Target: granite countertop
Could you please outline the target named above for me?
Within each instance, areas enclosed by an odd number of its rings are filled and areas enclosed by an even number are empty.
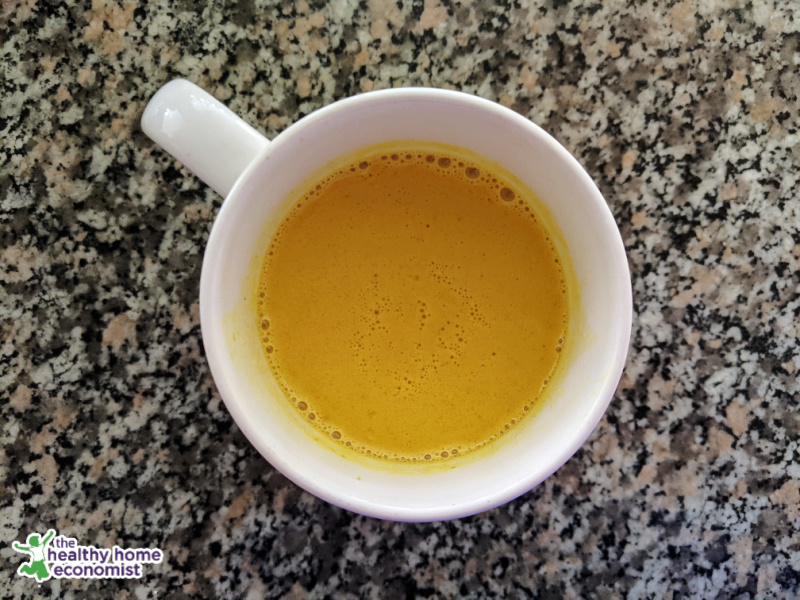
[[[492,597],[511,598],[795,598],[800,596],[800,415],[797,375],[800,363],[800,5],[791,1],[735,2],[514,1],[395,0],[147,2],[16,0],[0,7],[0,203],[0,354],[0,598],[306,598]],[[162,84],[181,76],[207,89],[269,138],[320,106],[370,89],[415,85],[458,89],[494,100],[533,120],[560,140],[597,180],[621,230],[631,267],[635,317],[626,370],[606,415],[582,449],[556,474],[514,502],[479,515],[445,523],[401,524],[357,516],[303,493],[262,459],[236,427],[213,384],[203,352],[198,317],[198,285],[202,253],[221,199],[140,132],[139,121],[146,102]],[[95,547],[161,548],[164,562],[145,566],[142,579],[52,579],[41,584],[15,573],[25,560],[10,544],[48,529]]]

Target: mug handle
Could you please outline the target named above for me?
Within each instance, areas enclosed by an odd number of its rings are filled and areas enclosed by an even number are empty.
[[[196,174],[200,179],[224,197],[254,158],[268,146],[269,140],[254,129],[211,95],[186,79],[174,79],[159,89],[147,105],[141,120],[141,127],[145,134]]]

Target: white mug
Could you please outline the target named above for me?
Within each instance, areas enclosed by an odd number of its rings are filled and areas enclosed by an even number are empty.
[[[463,93],[438,89],[404,88],[370,92],[333,103],[296,122],[270,142],[207,93],[185,80],[175,80],[162,87],[150,101],[141,120],[144,132],[226,198],[213,225],[204,257],[200,287],[200,314],[204,346],[216,385],[235,421],[253,445],[277,469],[302,488],[333,504],[364,515],[399,521],[436,521],[472,515],[508,502],[539,484],[572,456],[595,428],[614,394],[627,356],[632,316],[631,286],[625,252],[616,224],[599,190],[581,166],[556,140],[524,117],[493,102]],[[253,265],[265,255],[271,233],[289,209],[285,199],[312,174],[335,159],[364,147],[395,140],[421,140],[459,146],[500,164],[528,186],[548,207],[566,243],[579,286],[580,314],[570,317],[582,327],[559,382],[540,411],[518,425],[477,458],[452,459],[448,469],[406,465],[394,466],[358,459],[324,441],[281,396],[261,351],[252,305],[256,284]]]

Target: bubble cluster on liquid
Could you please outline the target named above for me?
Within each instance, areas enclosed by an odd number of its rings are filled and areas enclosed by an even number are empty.
[[[481,447],[485,444],[468,447],[458,444],[434,451],[424,451],[414,454],[404,455],[397,453],[385,451],[349,438],[341,428],[335,425],[329,425],[323,417],[318,415],[309,402],[302,400],[297,401],[297,397],[284,381],[278,381],[280,388],[300,414],[312,427],[321,432],[334,443],[367,457],[381,459],[392,462],[412,464],[419,462],[433,462],[464,455]]]
[[[298,412],[308,423],[328,437],[335,443],[368,457],[377,457],[392,462],[413,464],[419,462],[436,462],[467,455],[495,442],[515,427],[532,411],[552,380],[552,371],[556,371],[557,365],[554,365],[550,375],[543,380],[540,392],[532,397],[524,404],[519,412],[503,423],[500,429],[480,443],[469,445],[457,445],[432,452],[404,455],[396,453],[382,453],[374,447],[349,438],[341,427],[329,424],[323,416],[319,416],[319,411],[314,408],[311,400],[307,399],[298,400],[299,395],[279,376],[280,370],[270,357],[269,362],[281,390]],[[410,389],[416,388],[419,392],[420,381],[396,371],[397,380]],[[450,322],[455,331],[460,331],[461,327]],[[558,342],[563,343],[562,336]]]
[[[333,442],[365,456],[374,457],[379,454],[374,447],[349,438],[338,426],[329,425],[323,416],[318,419],[319,411],[314,408],[311,399],[298,400],[298,394],[280,378],[280,366],[277,362],[272,347],[266,346],[267,359],[282,391],[299,413],[312,426],[330,438]],[[435,462],[466,455],[493,443],[512,429],[525,417],[529,414],[552,381],[552,373],[542,381],[539,393],[529,399],[522,407],[520,411],[504,423],[501,428],[482,442],[468,446],[460,445],[431,453],[403,455],[395,453],[382,455],[383,460],[400,463]],[[464,329],[460,324],[452,321],[446,321],[439,331],[442,335],[439,339],[440,345],[452,354],[447,355],[452,363],[458,366],[459,352],[467,341],[464,337]],[[443,363],[433,354],[427,364],[420,369],[421,378],[416,379],[397,370],[394,373],[399,391],[420,393],[426,389],[426,375],[435,374]],[[558,339],[560,346],[564,340],[563,336]],[[446,332],[450,334],[449,342],[445,336]],[[492,356],[496,357],[498,352],[491,352]],[[551,371],[556,371],[557,363]]]
[[[368,155],[333,172],[312,185],[303,193],[279,226],[270,243],[265,258],[265,266],[280,248],[285,229],[331,185],[345,177],[372,177],[384,169],[405,165],[418,165],[460,178],[472,185],[481,185],[487,201],[516,212],[534,224],[546,238],[562,276],[561,293],[567,295],[566,282],[555,245],[544,226],[540,223],[532,206],[516,182],[504,179],[459,156],[441,152],[416,152],[396,151]],[[360,454],[402,463],[435,462],[465,455],[494,442],[513,428],[534,409],[538,400],[552,381],[552,374],[543,380],[539,392],[524,403],[519,412],[484,442],[467,447],[460,446],[412,455],[382,454],[373,447],[348,437],[342,428],[329,425],[309,399],[297,400],[297,394],[280,377],[280,349],[272,342],[270,318],[262,317],[268,290],[262,283],[258,291],[258,331],[268,363],[281,389],[304,419],[336,443]],[[433,376],[446,364],[457,365],[469,338],[459,320],[476,325],[488,325],[478,302],[471,298],[467,288],[460,287],[449,273],[460,266],[439,264],[433,261],[419,272],[449,289],[468,307],[463,314],[454,315],[440,324],[436,331],[438,347],[442,352],[414,359],[420,366],[417,376],[395,372],[398,393],[424,390],[426,377]],[[358,367],[365,370],[369,368],[367,336],[390,333],[383,316],[403,310],[394,304],[391,298],[380,297],[365,318],[365,328],[352,342],[350,349]],[[419,331],[432,327],[432,311],[426,300],[417,299]],[[564,343],[563,335],[554,350],[561,356]],[[486,361],[501,360],[496,350],[486,357]],[[565,331],[569,315],[564,316]]]
[[[447,175],[456,177],[473,185],[481,185],[486,188],[488,201],[501,203],[527,217],[533,222],[538,221],[530,202],[523,199],[528,195],[520,192],[518,182],[507,181],[497,174],[486,172],[484,167],[462,157],[442,151],[426,152],[400,150],[392,153],[379,152],[361,157],[354,162],[341,167],[309,186],[286,217],[275,235],[275,241],[279,240],[284,225],[298,215],[303,205],[321,195],[332,184],[347,177],[371,177],[388,168],[397,168],[401,166],[421,165]]]

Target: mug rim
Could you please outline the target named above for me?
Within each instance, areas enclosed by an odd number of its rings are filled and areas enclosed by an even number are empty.
[[[263,457],[279,471],[302,488],[330,503],[358,513],[380,518],[402,521],[430,521],[461,517],[484,511],[507,502],[532,489],[561,467],[582,445],[598,424],[612,399],[627,357],[632,319],[632,294],[627,259],[620,234],[609,208],[595,183],[573,155],[541,127],[510,109],[489,100],[463,92],[433,88],[406,87],[373,91],[340,100],[319,109],[293,123],[277,136],[255,157],[236,181],[222,204],[209,236],[203,260],[200,284],[200,311],[203,342],[213,377],[227,408],[239,428]],[[592,197],[590,202],[602,204],[609,218],[601,226],[607,233],[617,250],[612,258],[618,278],[616,284],[625,283],[620,289],[626,301],[621,308],[621,326],[611,344],[613,348],[613,372],[604,388],[596,394],[596,401],[587,409],[580,428],[571,433],[568,446],[554,458],[547,461],[547,469],[518,478],[514,485],[498,490],[490,490],[484,498],[467,503],[455,501],[452,505],[423,508],[402,508],[379,505],[351,495],[344,497],[310,479],[295,467],[295,463],[278,454],[265,442],[263,433],[254,429],[247,410],[232,391],[230,377],[235,377],[225,365],[220,353],[228,354],[219,338],[220,314],[211,289],[213,274],[209,257],[219,245],[224,243],[222,229],[248,197],[243,190],[248,181],[273,152],[278,152],[286,140],[296,137],[337,112],[360,109],[364,105],[392,98],[399,102],[441,100],[468,104],[521,127],[547,145],[547,151],[556,155],[560,161],[568,163]],[[608,220],[614,227],[610,231]]]

